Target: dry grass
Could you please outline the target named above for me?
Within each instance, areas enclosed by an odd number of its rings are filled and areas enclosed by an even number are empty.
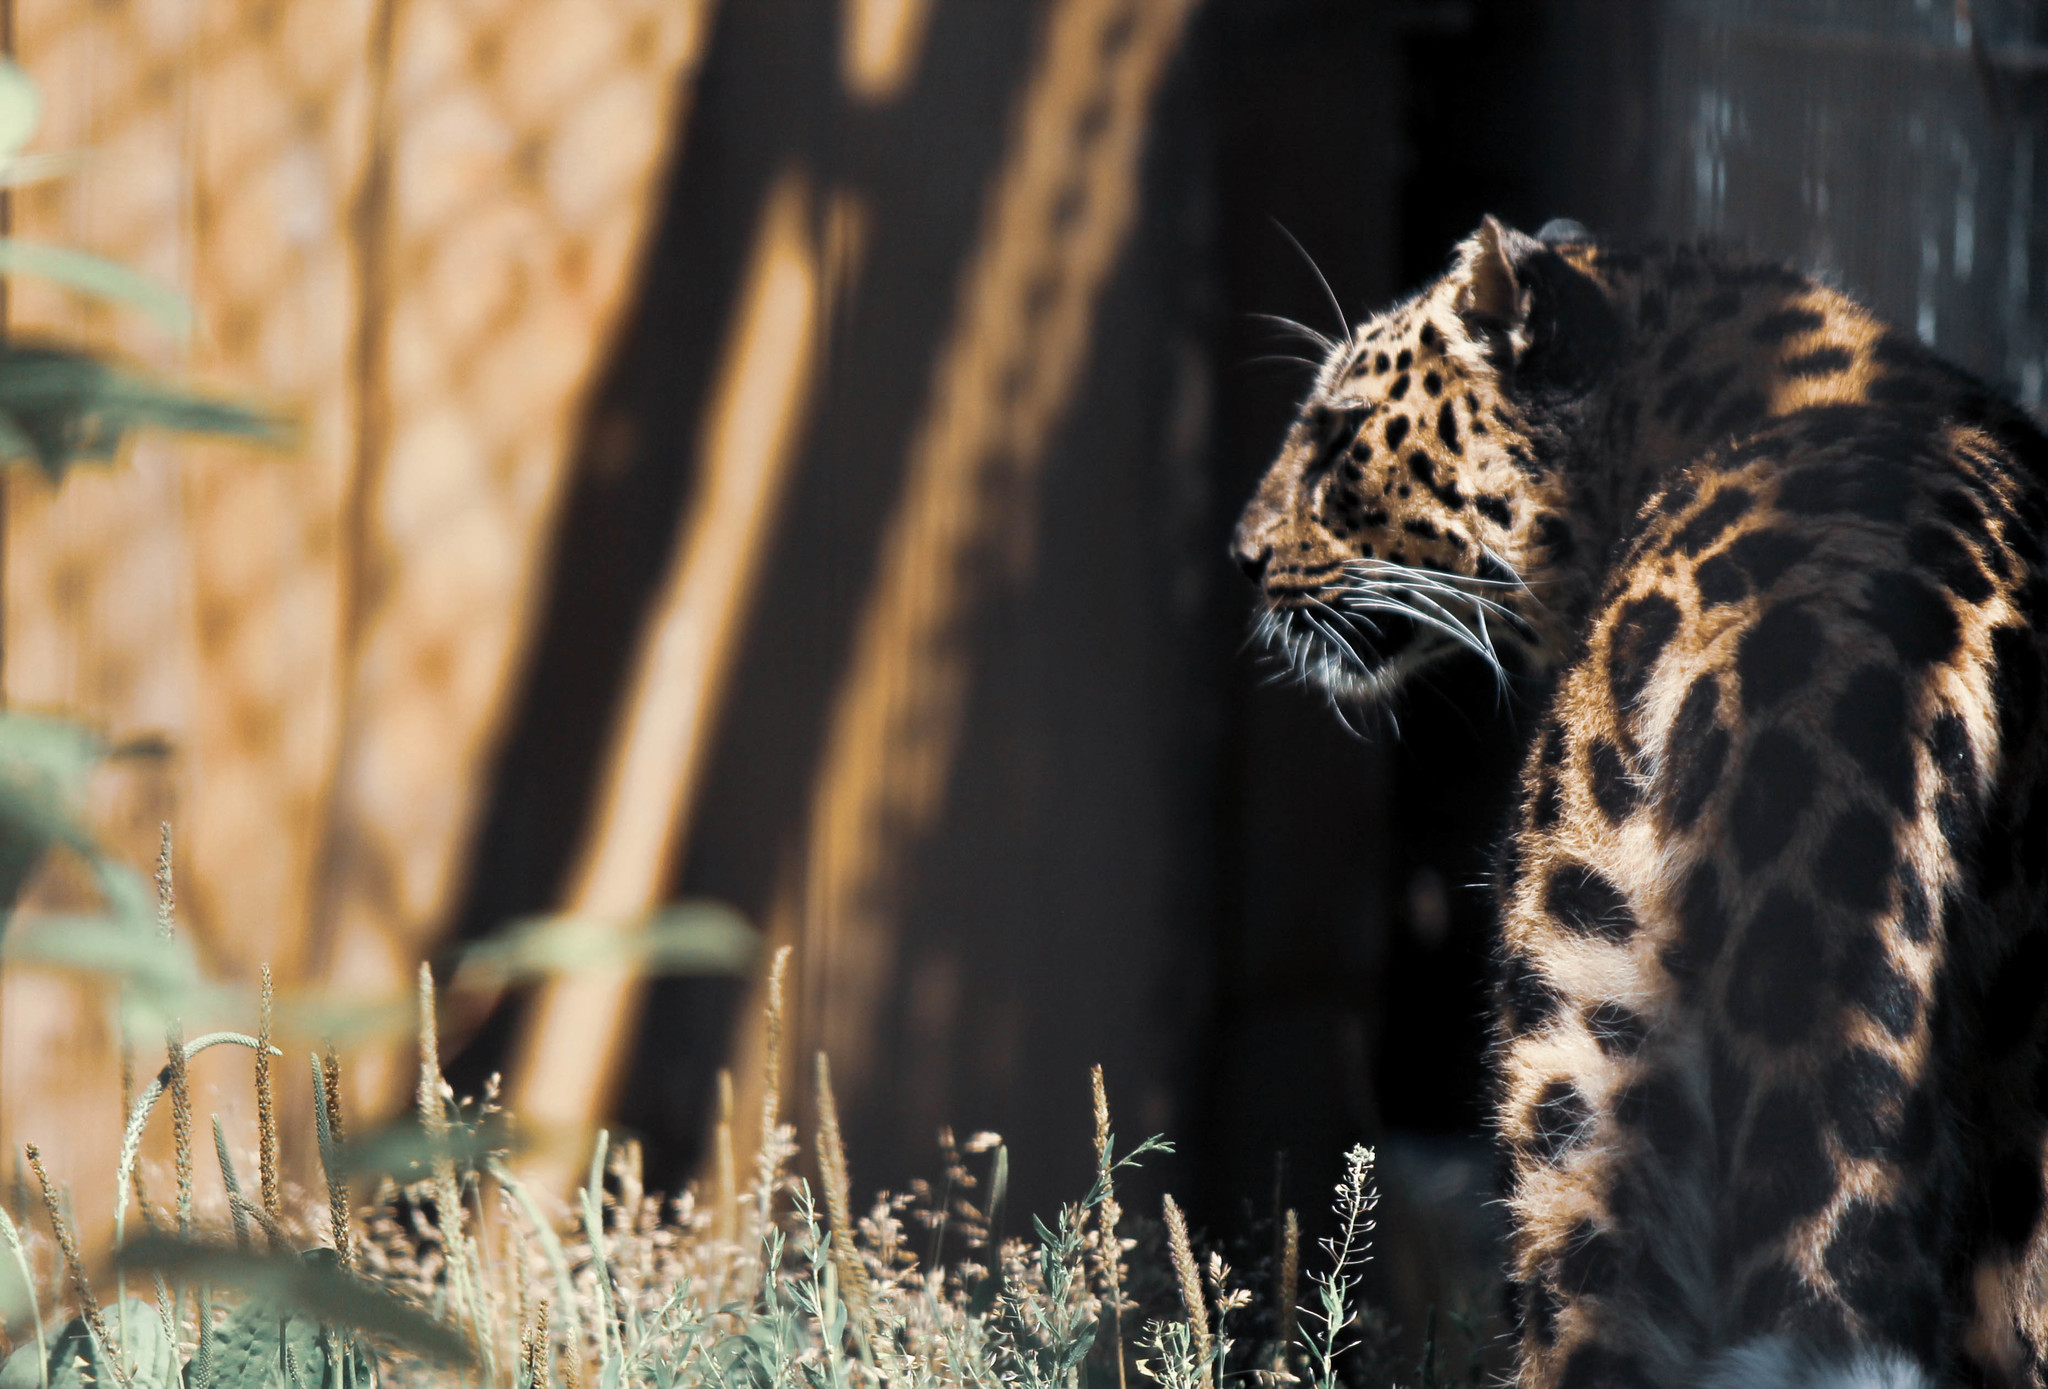
[[[296,1191],[282,1180],[270,977],[264,970],[254,1035],[215,1030],[188,1040],[175,1018],[164,1030],[164,1061],[153,1076],[124,1075],[129,1114],[118,1162],[112,1261],[88,1270],[59,1191],[32,1145],[11,1206],[0,1205],[0,1313],[13,1346],[0,1386],[66,1389],[113,1383],[127,1389],[341,1389],[462,1384],[501,1389],[1128,1389],[1142,1376],[1167,1389],[1224,1389],[1227,1383],[1343,1389],[1442,1384],[1432,1344],[1413,1378],[1387,1364],[1383,1323],[1362,1311],[1359,1274],[1373,1227],[1372,1153],[1353,1149],[1337,1192],[1338,1237],[1323,1242],[1324,1267],[1304,1270],[1296,1213],[1275,1209],[1272,1251],[1240,1278],[1167,1196],[1158,1223],[1125,1212],[1116,1195],[1119,1174],[1170,1145],[1157,1136],[1118,1151],[1104,1075],[1092,1074],[1095,1172],[1089,1189],[1023,1238],[1002,1238],[1009,1154],[997,1135],[941,1136],[942,1179],[856,1204],[826,1056],[814,1057],[816,1193],[792,1165],[800,1146],[774,1081],[782,1072],[784,949],[769,967],[766,1078],[751,1164],[739,1153],[730,1077],[721,1077],[709,1189],[669,1198],[647,1192],[638,1145],[598,1134],[583,1186],[566,1208],[523,1186],[510,1163],[519,1133],[491,1082],[480,1097],[456,1097],[440,1070],[435,982],[424,966],[418,978],[416,1110],[402,1126],[349,1139],[337,1053],[308,1056],[322,1192]],[[199,1199],[189,1060],[222,1044],[253,1050],[258,1134],[253,1153],[233,1154],[217,1115],[210,1118],[221,1196]],[[146,1129],[160,1106],[172,1133],[171,1210],[152,1206],[138,1160]],[[175,943],[169,840],[158,862],[154,939]],[[245,1196],[241,1172],[254,1165],[257,1200]]]
[[[217,1120],[212,1126],[227,1199],[218,1210],[194,1209],[192,1124],[176,1059],[136,1098],[131,1140],[160,1094],[172,1094],[178,1204],[172,1220],[140,1203],[150,1230],[111,1276],[148,1271],[155,1300],[122,1292],[103,1310],[62,1219],[63,1201],[31,1154],[44,1205],[0,1222],[16,1264],[0,1263],[0,1286],[38,1269],[33,1306],[20,1297],[7,1323],[25,1374],[84,1345],[115,1381],[144,1389],[181,1376],[194,1389],[238,1389],[249,1375],[285,1389],[339,1388],[372,1372],[383,1385],[694,1389],[1125,1389],[1140,1375],[1167,1389],[1214,1389],[1228,1380],[1269,1387],[1304,1381],[1318,1389],[1437,1381],[1433,1373],[1399,1377],[1373,1359],[1356,1276],[1372,1230],[1371,1152],[1354,1149],[1337,1194],[1338,1227],[1298,1320],[1293,1298],[1303,1271],[1294,1212],[1284,1212],[1272,1257],[1247,1280],[1201,1244],[1170,1197],[1161,1231],[1117,1206],[1117,1174],[1168,1145],[1156,1137],[1117,1153],[1103,1077],[1094,1076],[1096,1171],[1091,1188],[1024,1239],[993,1240],[1007,1183],[1007,1151],[993,1134],[942,1143],[945,1177],[854,1207],[825,1058],[817,1057],[816,1153],[823,1200],[792,1167],[799,1141],[770,1092],[748,1187],[736,1189],[730,1106],[721,1108],[712,1190],[667,1198],[645,1191],[638,1145],[599,1138],[574,1209],[554,1209],[508,1168],[514,1127],[492,1094],[458,1101],[439,1072],[431,977],[421,973],[418,1111],[410,1125],[347,1144],[333,1054],[312,1059],[325,1192],[298,1193],[280,1184],[266,1007],[255,1039],[214,1033],[181,1049],[231,1040],[258,1048],[260,1201],[249,1201]],[[350,1182],[372,1199],[352,1206]]]

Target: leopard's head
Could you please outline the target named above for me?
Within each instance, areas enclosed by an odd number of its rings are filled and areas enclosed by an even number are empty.
[[[1554,600],[1561,584],[1585,579],[1586,547],[1570,512],[1554,425],[1619,349],[1603,291],[1582,270],[1594,248],[1575,224],[1551,224],[1535,239],[1488,218],[1460,247],[1446,276],[1332,344],[1305,405],[1235,529],[1232,554],[1261,590],[1259,628],[1299,675],[1347,702],[1374,702],[1430,663],[1460,652],[1476,654],[1500,673],[1550,668],[1562,658],[1567,635]]]

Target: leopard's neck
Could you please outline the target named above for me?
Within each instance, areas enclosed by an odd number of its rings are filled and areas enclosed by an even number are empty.
[[[1562,254],[1602,289],[1623,328],[1625,343],[1614,371],[1571,412],[1558,445],[1578,456],[1565,461],[1581,500],[1612,545],[1644,503],[1707,451],[1728,446],[1776,418],[1830,406],[1920,408],[1955,390],[1956,374],[1911,339],[1893,331],[1847,295],[1777,263],[1721,257],[1686,245],[1641,252],[1574,246]]]

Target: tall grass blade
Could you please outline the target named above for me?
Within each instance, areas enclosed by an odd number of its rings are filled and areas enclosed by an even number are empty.
[[[1193,1255],[1185,1216],[1171,1196],[1163,1196],[1163,1214],[1168,1237],[1172,1265],[1192,1339],[1193,1354],[1201,1367],[1199,1381],[1204,1389],[1213,1389],[1214,1382],[1210,1367],[1213,1351],[1207,1307]]]
[[[129,1115],[118,1163],[115,1217],[115,1244],[118,1249],[124,1242],[127,1199],[144,1129],[154,1105],[168,1087],[171,1077],[171,1067],[167,1064],[138,1097]],[[203,1035],[182,1047],[181,1056],[184,1061],[217,1045],[230,1044],[250,1047],[263,1057],[266,1050],[259,1039],[235,1032],[221,1031]]]
[[[107,1353],[109,1366],[116,1380],[126,1389],[131,1381],[86,1275],[77,1243],[69,1223],[64,1216],[57,1193],[43,1165],[36,1144],[25,1146],[26,1157],[38,1183],[47,1215],[84,1321]],[[125,1316],[126,1307],[118,1309]]]
[[[0,1240],[4,1240],[20,1277],[34,1334],[40,1389],[49,1389],[48,1356],[42,1325],[40,1306],[36,1293],[35,1279],[16,1225],[4,1206],[0,1206]]]
[[[551,1223],[545,1216],[530,1192],[496,1155],[488,1159],[488,1172],[509,1195],[526,1219],[529,1228],[539,1241],[554,1278],[557,1301],[569,1330],[565,1331],[566,1336],[574,1338],[573,1318],[579,1305],[566,1253]],[[569,1339],[570,1364],[577,1358],[575,1341]]]
[[[229,1199],[232,1223],[238,1248],[247,1253],[250,1245],[247,1217],[241,1207],[243,1197],[238,1175],[230,1154],[221,1120],[217,1114],[211,1117],[215,1150],[225,1192]]]

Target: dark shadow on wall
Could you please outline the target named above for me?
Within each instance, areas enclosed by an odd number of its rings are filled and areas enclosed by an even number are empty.
[[[1453,672],[1402,710],[1403,740],[1355,736],[1313,694],[1270,683],[1271,667],[1243,648],[1250,596],[1223,552],[1234,517],[1298,405],[1307,370],[1258,360],[1290,347],[1250,315],[1278,312],[1331,332],[1337,321],[1300,241],[1353,319],[1433,274],[1485,210],[1531,225],[1564,214],[1604,227],[1639,224],[1648,86],[1644,8],[1619,0],[1358,3],[1354,0],[1216,0],[1203,11],[1156,106],[1138,222],[1101,300],[1087,374],[1029,499],[1033,562],[988,584],[967,631],[973,679],[943,816],[907,861],[898,946],[875,1036],[878,1081],[840,1097],[857,1181],[875,1187],[935,1171],[934,1128],[997,1128],[1013,1141],[1016,1207],[1043,1212],[1082,1189],[1088,1164],[1087,1066],[1105,1064],[1125,1138],[1165,1129],[1182,1153],[1152,1170],[1219,1239],[1246,1236],[1271,1207],[1276,1159],[1285,1157],[1283,1199],[1317,1222],[1346,1144],[1419,1134],[1420,1170],[1446,1171],[1478,1134],[1487,914],[1481,883],[1519,735],[1479,672]],[[854,111],[837,95],[836,0],[749,0],[723,7],[634,313],[595,396],[550,564],[547,605],[499,758],[458,932],[465,939],[556,903],[640,619],[660,581],[695,472],[696,424],[765,189],[790,160],[870,198],[869,254],[832,336],[830,362],[675,881],[763,919],[785,867],[801,858],[824,727],[975,233],[1045,6],[1037,0],[940,1],[914,87],[892,107]],[[695,1167],[738,993],[730,983],[675,979],[654,989],[620,1117],[647,1141],[650,1177],[673,1185]],[[1484,1178],[1390,1199],[1376,1272],[1411,1330],[1483,1250],[1483,1231],[1443,1235],[1479,1198]],[[504,1008],[477,1032],[453,1069],[470,1089],[503,1061],[518,1009]]]
[[[1247,662],[1227,673],[1217,992],[1205,1064],[1186,1128],[1200,1148],[1204,1215],[1222,1229],[1248,1230],[1275,1190],[1318,1230],[1344,1145],[1380,1141],[1385,1188],[1375,1291],[1409,1335],[1491,1272],[1490,1160],[1483,1135],[1483,1060],[1491,907],[1485,882],[1538,692],[1505,699],[1479,666],[1446,666],[1394,707],[1400,736],[1375,717],[1353,738],[1312,694],[1261,686]],[[1223,4],[1211,9],[1220,271],[1226,302],[1217,465],[1234,510],[1279,440],[1307,379],[1256,375],[1242,365],[1272,345],[1245,314],[1282,312],[1329,332],[1335,312],[1270,219],[1277,218],[1313,253],[1351,321],[1442,272],[1453,247],[1488,211],[1532,228],[1561,214],[1628,235],[1644,224],[1652,8],[1611,0],[1362,6]]]
[[[664,575],[697,471],[697,427],[766,191],[792,159],[816,160],[829,122],[830,77],[836,70],[832,0],[763,0],[722,8],[642,273],[637,302],[593,394],[549,554],[544,602],[500,750],[454,933],[456,941],[476,939],[514,917],[551,910],[558,904],[639,630]],[[504,1065],[522,1010],[516,1003],[497,1009],[450,1064],[451,1079],[472,1089]],[[714,1054],[724,1046],[724,1023],[712,1006],[692,1012],[704,1022],[688,1054]],[[700,1103],[668,1105],[684,1126],[695,1126]],[[732,989],[712,985],[706,1005]]]

